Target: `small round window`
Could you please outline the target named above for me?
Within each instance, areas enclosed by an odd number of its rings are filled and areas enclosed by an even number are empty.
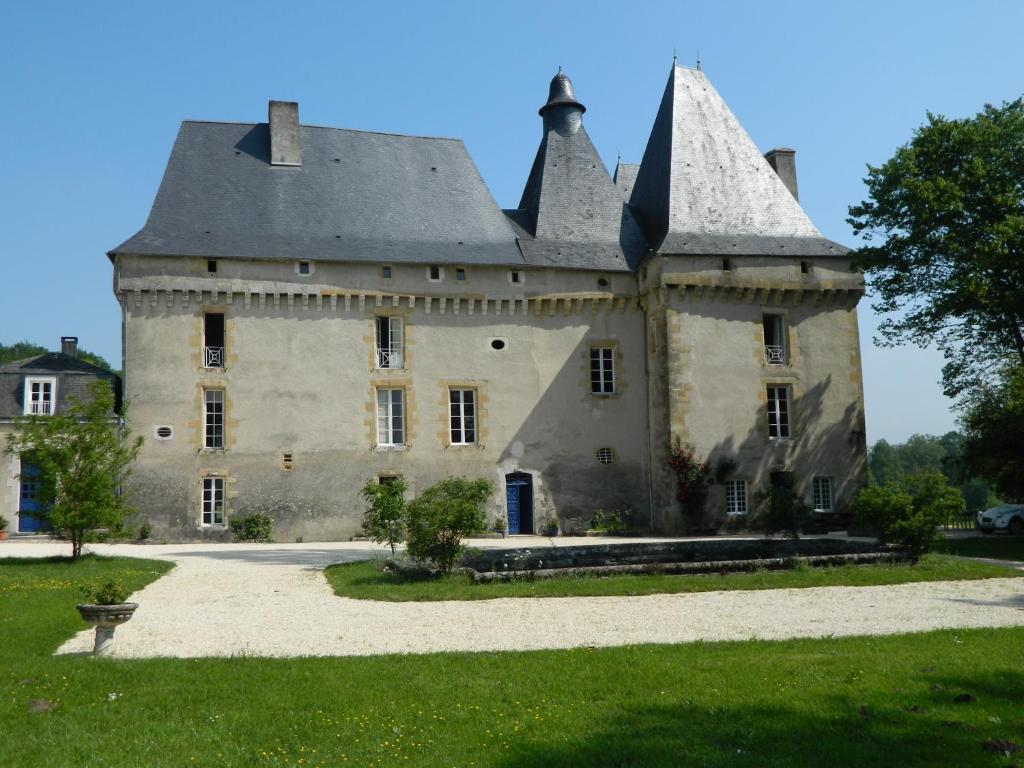
[[[605,288],[609,286],[609,282],[610,281],[606,278],[602,277],[597,280],[599,287]]]
[[[502,338],[495,338],[490,341],[490,346],[493,350],[500,351],[505,349],[507,345],[507,341]]]
[[[173,438],[173,427],[166,425],[165,425],[155,427],[154,434],[155,438],[159,440],[169,440]]]
[[[613,463],[616,457],[615,450],[609,447],[605,447],[597,450],[596,453],[596,457],[599,463],[607,465]]]

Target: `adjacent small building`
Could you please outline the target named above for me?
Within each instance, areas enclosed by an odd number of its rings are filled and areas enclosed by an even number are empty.
[[[45,527],[41,520],[28,514],[39,510],[36,498],[39,471],[31,462],[31,457],[4,454],[2,450],[7,444],[7,437],[16,427],[16,419],[26,416],[47,417],[64,412],[72,399],[87,397],[90,385],[97,380],[110,382],[117,400],[120,394],[120,381],[117,375],[105,369],[78,359],[78,337],[61,337],[61,351],[48,353],[0,365],[0,516],[7,520],[9,533],[37,533]],[[117,413],[111,412],[111,419],[117,418]]]
[[[856,307],[864,288],[843,247],[822,237],[799,203],[793,149],[758,150],[702,71],[673,66],[640,164],[620,163],[611,176],[587,134],[583,106],[564,72],[555,75],[540,111],[540,143],[517,209],[500,210],[461,141],[301,125],[296,103],[271,101],[267,123],[183,122],[144,229],[108,253],[114,268],[114,291],[123,311],[124,371],[131,427],[147,438],[132,477],[133,502],[160,538],[220,538],[232,515],[271,514],[277,538],[338,539],[357,533],[363,508],[359,488],[401,474],[414,492],[450,474],[493,478],[498,489],[489,510],[515,533],[535,531],[553,517],[564,531],[584,530],[597,510],[624,510],[637,529],[669,534],[701,527],[742,527],[774,473],[792,472],[798,491],[823,515],[841,511],[866,479],[864,419]],[[703,519],[687,520],[675,499],[676,480],[665,463],[674,444],[689,445],[717,470]]]

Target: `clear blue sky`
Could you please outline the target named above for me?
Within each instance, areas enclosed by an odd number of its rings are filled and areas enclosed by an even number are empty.
[[[516,206],[540,137],[539,106],[557,66],[564,66],[587,110],[586,126],[610,169],[620,151],[625,161],[640,161],[675,49],[682,64],[693,64],[699,49],[704,70],[760,147],[796,147],[802,204],[825,236],[854,246],[845,218],[847,206],[862,199],[865,163],[881,163],[924,121],[927,110],[951,116],[973,115],[985,103],[1011,100],[1024,91],[1024,2],[805,2],[495,3],[179,2],[161,4],[133,2],[6,3],[0,14],[2,28],[0,138],[4,162],[0,174],[0,343],[28,339],[56,347],[61,334],[79,335],[82,345],[116,363],[120,358],[120,317],[105,251],[131,236],[144,223],[181,119],[264,121],[268,98],[298,100],[303,123],[463,138],[499,204]],[[876,322],[866,300],[861,313],[869,440],[899,441],[916,432],[943,433],[955,424],[937,384],[942,360],[936,353],[907,348],[880,351],[870,343]]]

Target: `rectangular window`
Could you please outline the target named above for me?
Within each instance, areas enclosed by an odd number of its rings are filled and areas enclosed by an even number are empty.
[[[56,383],[56,378],[26,378],[24,393],[24,415],[51,415],[54,411]]]
[[[378,368],[403,368],[403,329],[401,317],[385,317],[375,317],[376,331],[376,356]]]
[[[298,274],[303,275],[309,275],[311,272],[310,262],[306,261],[300,261],[298,264]]]
[[[509,273],[509,279],[512,284],[520,284],[522,281],[522,276],[520,270],[511,270]]]
[[[767,386],[768,414],[768,430],[770,438],[790,438],[789,404],[790,398],[789,386]]]
[[[815,512],[831,512],[833,507],[832,482],[831,477],[814,477],[812,485],[813,497],[813,507]]]
[[[784,316],[780,314],[764,314],[762,319],[764,340],[765,358],[768,365],[784,365],[787,361],[786,337]]]
[[[218,264],[216,260],[207,260],[207,269],[208,273],[216,273],[218,270]]]
[[[224,449],[224,389],[204,389],[204,447],[208,449]]]
[[[428,265],[428,279],[431,281],[441,281],[441,267],[438,265]]]
[[[610,348],[596,348],[591,348],[591,392],[597,394],[613,394],[615,385],[614,381],[613,360],[614,349]]]
[[[461,268],[456,268],[456,281],[465,281],[466,275],[465,269]]]
[[[213,368],[224,368],[225,324],[224,313],[204,313],[204,367]]]
[[[475,391],[472,389],[450,389],[449,393],[450,413],[450,437],[452,445],[476,444]]]
[[[377,392],[378,445],[387,446],[393,446],[404,445],[404,390],[400,388],[379,388]]]
[[[381,277],[384,279],[392,279],[392,266],[381,266]]]
[[[726,483],[726,498],[727,514],[732,515],[743,515],[748,513],[748,484],[746,480],[728,480]]]
[[[203,526],[224,525],[224,519],[225,479],[217,477],[205,477],[203,481],[202,522]]]

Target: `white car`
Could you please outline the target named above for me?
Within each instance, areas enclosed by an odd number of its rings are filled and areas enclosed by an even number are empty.
[[[982,532],[987,534],[997,531],[1007,531],[1012,534],[1017,535],[1024,533],[1024,504],[1006,504],[987,509],[978,513],[976,521],[977,526]]]

